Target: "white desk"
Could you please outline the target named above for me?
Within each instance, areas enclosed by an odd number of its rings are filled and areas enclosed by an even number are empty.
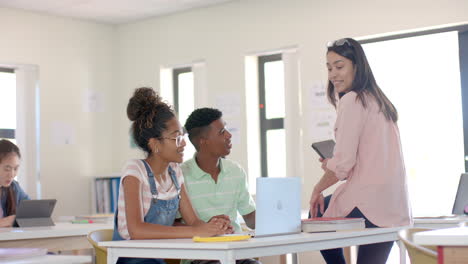
[[[423,245],[433,245],[437,246],[438,256],[438,264],[450,263],[455,264],[461,263],[465,264],[468,263],[468,227],[458,227],[456,228],[451,228],[443,229],[421,232],[416,233],[413,238],[415,243]]]
[[[455,228],[451,228],[434,230],[415,233],[413,239],[416,244],[426,245],[449,246],[468,246],[468,227],[459,227]]]
[[[56,251],[75,250],[91,248],[92,247],[87,240],[86,236],[89,232],[100,229],[109,229],[113,228],[113,223],[97,224],[82,224],[60,223],[56,223],[56,226],[46,227],[11,228],[0,228],[0,247],[21,247],[42,248],[46,248],[50,251]]]
[[[74,263],[72,264],[92,263],[92,259],[91,256],[84,256],[62,255],[45,255],[45,256],[26,258],[14,260],[2,261],[0,259],[0,264],[45,264],[43,263],[52,264],[69,264]]]
[[[468,216],[448,216],[446,217],[415,217],[414,220],[414,227],[421,228],[435,229],[448,228],[449,228],[467,225],[468,221]]]
[[[119,257],[162,258],[203,259],[207,259],[220,260],[222,264],[234,264],[236,259],[240,259],[284,254],[326,249],[381,242],[398,240],[398,231],[406,227],[400,227],[398,228],[375,228],[363,230],[333,232],[323,233],[303,233],[291,235],[277,236],[261,238],[253,238],[247,241],[210,243],[196,243],[189,239],[134,240],[124,241],[116,241],[100,242],[98,246],[105,246],[108,250],[108,263],[115,263]],[[400,258],[404,264],[404,253]]]

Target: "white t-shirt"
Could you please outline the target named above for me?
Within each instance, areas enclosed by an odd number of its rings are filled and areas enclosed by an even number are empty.
[[[151,205],[152,196],[150,186],[148,179],[148,173],[142,160],[136,159],[132,159],[127,162],[123,169],[119,190],[118,207],[118,230],[121,237],[128,240],[130,237],[128,232],[125,209],[125,201],[123,187],[122,183],[125,177],[136,177],[140,182],[140,203],[142,211],[141,213],[143,217],[148,213]],[[178,195],[178,192],[168,171],[166,171],[165,181],[161,183],[156,181],[156,186],[158,194],[157,200],[168,200],[172,199]],[[181,169],[177,163],[170,163],[169,165],[175,172],[179,187],[181,187],[184,181]]]

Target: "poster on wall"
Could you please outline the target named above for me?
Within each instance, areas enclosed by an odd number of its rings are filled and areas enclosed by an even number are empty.
[[[223,113],[222,117],[225,122],[227,127],[229,131],[232,135],[231,141],[233,145],[238,145],[241,141],[241,126],[242,122],[241,113],[241,107],[243,107],[241,103],[241,96],[236,93],[224,93],[216,95],[215,100],[214,107],[218,109]]]
[[[325,82],[321,81],[313,81],[305,86],[305,90],[307,101],[305,113],[306,114],[309,126],[310,139],[314,141],[318,141],[330,139],[334,139],[334,126],[336,119],[336,111],[332,105],[328,101]]]

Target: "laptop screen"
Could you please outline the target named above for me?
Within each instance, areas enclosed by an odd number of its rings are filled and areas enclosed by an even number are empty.
[[[468,206],[468,173],[465,173],[461,175],[455,200],[453,208],[452,213],[458,215],[462,215],[464,214],[465,206]]]
[[[255,237],[286,234],[297,233],[301,232],[301,179],[296,177],[274,178],[262,178],[257,178],[256,207]]]

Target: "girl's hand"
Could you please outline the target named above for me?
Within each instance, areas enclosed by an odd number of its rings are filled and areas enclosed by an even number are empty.
[[[226,228],[223,228],[223,224],[217,221],[212,221],[208,223],[201,223],[200,225],[194,226],[196,236],[208,237],[212,236],[225,234]]]
[[[214,221],[221,224],[222,225],[222,229],[225,230],[225,234],[230,234],[234,233],[234,229],[231,223],[229,216],[225,215],[215,215],[217,216],[213,216],[208,222],[210,222]]]
[[[12,227],[15,219],[16,217],[16,215],[11,215],[0,219],[0,227]]]

